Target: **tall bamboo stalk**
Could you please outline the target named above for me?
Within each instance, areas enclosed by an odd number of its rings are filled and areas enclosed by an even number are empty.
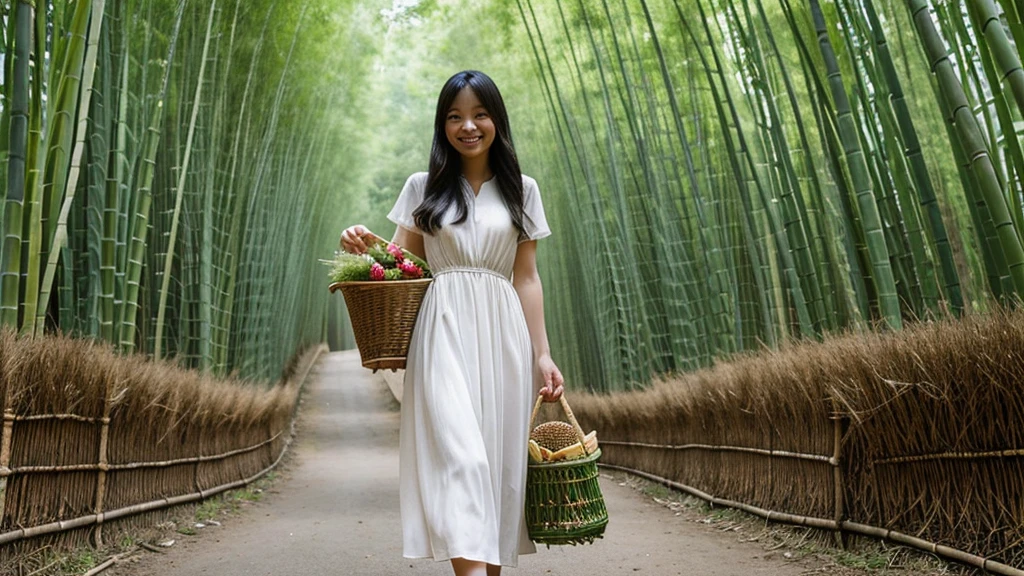
[[[80,115],[76,131],[76,136],[71,158],[69,175],[65,181],[67,187],[64,193],[64,198],[56,224],[53,239],[49,246],[49,256],[42,279],[40,294],[40,302],[48,302],[59,257],[67,239],[67,221],[75,195],[85,142],[85,136],[89,121],[87,113],[92,95],[92,85],[95,73],[100,29],[103,19],[105,0],[93,0],[91,22],[86,39],[85,61],[82,67],[81,104],[78,108]],[[41,318],[37,317],[37,331],[41,329],[43,323]],[[83,22],[88,11],[82,8]]]
[[[964,306],[951,248],[932,183],[921,148],[917,133],[889,48],[881,23],[874,8],[874,0],[867,0],[864,5],[869,20],[878,57],[889,91],[889,103],[892,107],[897,121],[905,155],[912,168],[911,173],[922,210],[926,211],[930,234],[937,251],[944,285],[943,290],[953,313],[958,314],[962,312]]]
[[[175,204],[170,231],[169,244],[165,257],[155,331],[154,357],[161,358],[168,293],[170,288],[171,270],[175,253],[175,247],[182,205],[183,195],[191,154],[197,119],[201,104],[202,89],[204,84],[204,74],[206,67],[216,5],[216,0],[212,0],[210,7],[195,93],[192,103],[192,110],[178,182],[176,188]]]
[[[1015,50],[1013,44],[1007,34],[993,0],[970,0],[971,7],[978,12],[979,30],[985,36],[986,42],[982,43],[992,54],[992,59],[998,68],[1001,79],[1008,85],[1016,103],[1019,116],[1024,114],[1024,68],[1021,63],[1021,58]]]
[[[122,327],[119,346],[122,352],[131,353],[136,349],[136,332],[138,324],[138,311],[140,303],[140,285],[148,234],[152,196],[151,188],[155,171],[155,164],[160,140],[165,100],[167,96],[172,67],[168,65],[165,69],[158,96],[150,112],[150,117],[145,134],[142,140],[139,170],[137,196],[132,217],[129,222],[130,238],[127,253],[125,280],[125,294],[120,323]],[[173,62],[184,14],[185,0],[178,0],[173,30],[169,40],[167,62]]]
[[[25,193],[27,144],[29,124],[29,63],[34,15],[34,5],[30,2],[21,0],[15,4],[15,29],[9,131],[10,129],[6,172],[7,186],[4,213],[3,251],[0,255],[0,324],[17,330],[18,324],[22,228],[22,211]]]
[[[944,103],[955,122],[956,133],[970,162],[971,171],[976,179],[992,220],[1000,246],[1005,256],[1014,291],[1019,295],[1024,293],[1024,249],[1009,213],[995,168],[990,157],[977,121],[967,103],[967,97],[949,59],[949,54],[931,19],[927,0],[907,0],[906,4],[913,20],[920,40],[936,77],[938,87],[944,97]]]
[[[810,0],[811,13],[814,20],[821,54],[828,71],[828,77],[839,126],[839,133],[847,160],[851,179],[855,187],[873,272],[873,278],[878,296],[878,301],[883,317],[891,328],[898,329],[902,327],[902,318],[887,247],[881,226],[877,205],[867,167],[851,111],[849,100],[828,34],[818,0]]]

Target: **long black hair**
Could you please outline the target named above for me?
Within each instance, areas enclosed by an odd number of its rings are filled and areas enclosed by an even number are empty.
[[[495,137],[488,153],[488,162],[514,226],[522,237],[525,232],[523,221],[524,217],[522,175],[514,148],[506,109],[501,94],[492,79],[482,72],[467,70],[453,75],[442,88],[437,103],[428,175],[423,202],[413,213],[416,226],[431,235],[442,227],[441,218],[454,203],[457,209],[455,224],[463,222],[468,214],[468,200],[461,183],[462,167],[461,156],[448,141],[445,128],[448,112],[458,93],[467,86],[473,91],[489,114],[495,126]]]

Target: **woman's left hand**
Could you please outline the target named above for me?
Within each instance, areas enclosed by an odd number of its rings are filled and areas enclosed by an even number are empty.
[[[562,374],[549,355],[546,354],[538,358],[538,366],[545,386],[540,390],[540,394],[546,402],[552,402],[556,401],[562,396],[564,380]]]

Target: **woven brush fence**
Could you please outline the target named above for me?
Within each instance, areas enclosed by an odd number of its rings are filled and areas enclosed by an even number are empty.
[[[604,464],[635,471],[717,503],[742,508],[765,517],[849,533],[887,538],[998,573],[1024,575],[1024,406],[1024,313],[1015,312],[921,325],[898,333],[843,336],[820,343],[799,344],[778,352],[745,357],[713,368],[660,382],[646,390],[605,396],[574,395],[574,409],[585,430],[599,429]]]
[[[247,483],[277,465],[290,439],[292,418],[301,381],[323,348],[310,348],[299,361],[292,377],[270,388],[216,379],[166,364],[119,356],[104,347],[69,338],[19,339],[6,332],[0,334],[0,398],[4,423],[0,435],[0,566],[43,546],[103,544],[103,525],[173,504],[191,502]]]

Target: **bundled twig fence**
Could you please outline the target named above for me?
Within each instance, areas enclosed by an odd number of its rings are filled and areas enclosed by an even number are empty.
[[[50,543],[79,543],[91,536],[94,544],[103,543],[103,524],[172,505],[195,501],[249,483],[277,465],[290,441],[292,420],[299,388],[323,347],[310,348],[297,363],[295,374],[270,388],[220,380],[164,363],[119,356],[106,347],[68,338],[19,339],[6,332],[0,334],[0,398],[3,410],[3,427],[0,436],[0,559],[11,558]]]
[[[717,504],[741,508],[767,518],[851,534],[885,538],[997,573],[1024,575],[1024,390],[1024,313],[1016,312],[919,326],[897,333],[848,336],[744,358],[662,382],[645,391],[573,398],[583,428],[600,430],[605,465],[638,472]]]

